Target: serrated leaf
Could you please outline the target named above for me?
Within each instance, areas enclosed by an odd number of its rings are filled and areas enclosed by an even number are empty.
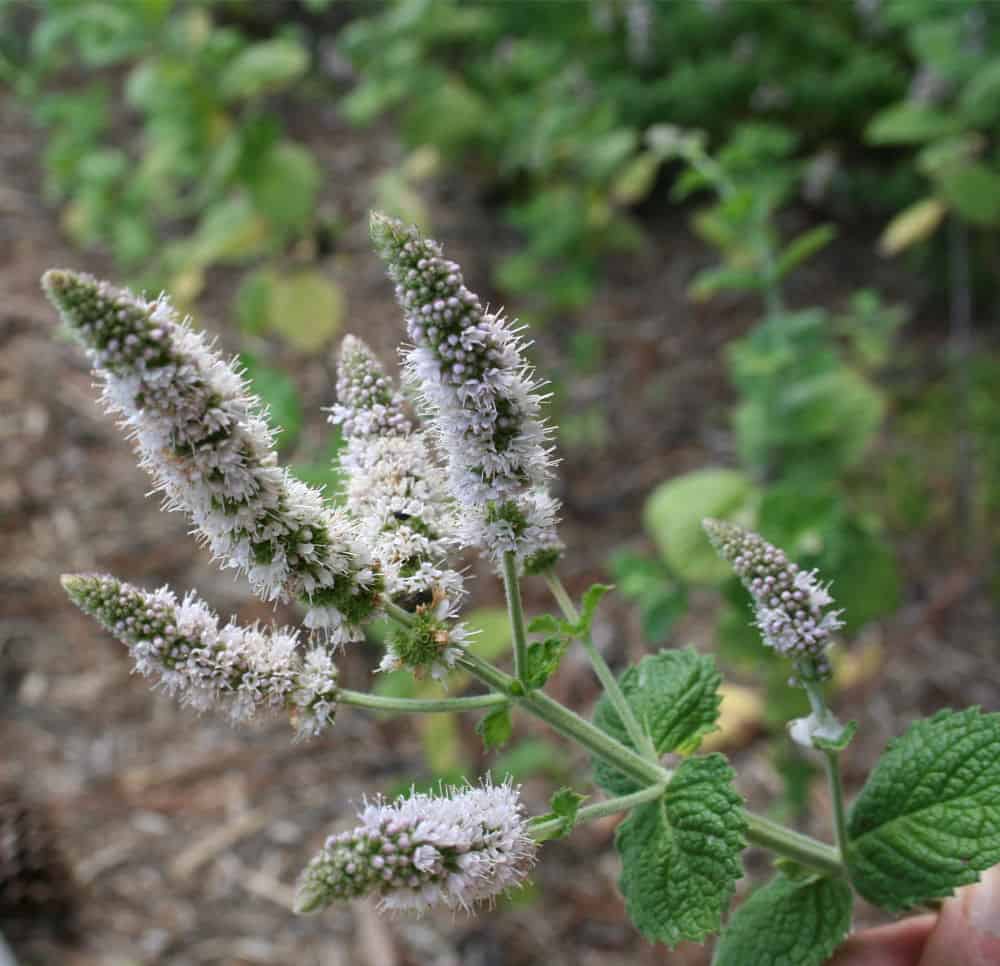
[[[619,678],[620,687],[640,724],[649,735],[658,754],[670,752],[689,753],[697,748],[703,736],[716,728],[721,700],[718,691],[721,678],[711,657],[686,650],[665,650],[645,658],[637,665],[626,669]],[[604,695],[595,707],[594,724],[629,747],[633,745],[625,727],[609,698]],[[595,782],[611,794],[626,794],[638,789],[634,781],[599,759],[595,759]]]
[[[732,915],[717,947],[712,966],[822,966],[846,936],[851,925],[852,891],[845,880],[813,877],[805,881],[795,881],[780,875],[758,890]]]
[[[547,841],[567,835],[571,832],[575,824],[578,811],[586,796],[580,794],[567,787],[563,787],[554,793],[550,801],[550,811],[533,819],[533,824],[540,824],[559,819],[559,827],[548,833],[542,839],[535,836],[537,841]]]
[[[573,633],[579,637],[589,634],[595,613],[600,600],[614,587],[610,585],[592,584],[582,597],[580,617],[573,629]]]
[[[637,807],[618,828],[615,841],[623,866],[619,883],[631,921],[647,939],[673,945],[685,940],[699,941],[719,929],[737,879],[743,874],[739,855],[745,846],[746,824],[741,810],[742,800],[732,786],[733,773],[723,756],[717,754],[682,762],[661,799]]]
[[[540,642],[531,643],[527,649],[524,682],[528,688],[536,689],[544,686],[548,679],[557,669],[570,643],[570,639],[566,637],[549,637]]]
[[[925,901],[951,895],[954,889],[975,882],[981,872],[1000,861],[1000,714],[984,714],[975,708],[960,712],[945,711],[916,723],[902,736],[892,741],[876,765],[850,813],[848,823],[848,863],[855,886],[866,899],[889,910],[901,910]]]
[[[476,731],[481,737],[486,751],[501,747],[509,741],[512,733],[512,723],[509,704],[504,704],[492,710],[481,719],[476,725]]]

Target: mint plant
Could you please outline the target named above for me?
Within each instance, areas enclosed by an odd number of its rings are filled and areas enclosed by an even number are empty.
[[[478,907],[526,881],[546,842],[591,819],[623,813],[614,841],[622,862],[620,885],[630,917],[644,937],[671,945],[719,933],[716,962],[822,964],[850,930],[853,893],[895,912],[947,896],[1000,859],[1000,714],[948,710],[915,724],[886,750],[851,809],[845,803],[839,767],[856,727],[839,723],[826,699],[830,647],[844,620],[827,585],[763,538],[731,522],[704,521],[712,545],[745,585],[764,644],[782,658],[795,686],[807,694],[812,713],[790,725],[792,738],[826,761],[834,816],[832,844],[809,837],[746,809],[725,756],[699,753],[700,740],[718,726],[720,676],[711,657],[691,650],[661,650],[615,676],[590,638],[591,625],[607,586],[592,586],[577,606],[559,580],[558,504],[550,493],[552,431],[543,419],[541,385],[527,363],[518,329],[467,289],[460,267],[416,229],[375,213],[370,229],[406,317],[403,369],[420,421],[369,349],[354,336],[344,341],[332,419],[344,429],[342,505],[336,507],[278,465],[265,413],[240,376],[163,298],[151,301],[74,271],[49,271],[42,280],[47,294],[91,358],[108,409],[120,416],[169,507],[185,512],[221,564],[246,575],[251,589],[264,600],[298,600],[306,632],[221,622],[197,596],[139,589],[111,576],[67,575],[62,580],[71,600],[127,645],[139,671],[199,710],[223,708],[235,719],[287,712],[302,738],[331,728],[344,705],[407,713],[486,711],[478,729],[488,749],[508,739],[513,714],[533,715],[592,755],[596,801],[569,787],[554,791],[549,812],[532,817],[514,784],[485,782],[367,803],[351,829],[334,831],[299,878],[298,910],[309,913],[341,900],[372,894],[389,911]],[[486,693],[423,699],[354,691],[340,686],[334,658],[378,616],[393,624],[381,667],[449,679],[455,670],[480,680]],[[481,549],[504,583],[514,654],[510,673],[474,652],[462,613],[463,582],[448,558],[460,546]],[[546,694],[545,683],[576,641],[583,647],[604,690],[590,721]],[[777,876],[731,914],[728,909],[750,845],[767,848],[777,859]],[[522,581],[543,578],[559,611],[528,619],[521,601]]]

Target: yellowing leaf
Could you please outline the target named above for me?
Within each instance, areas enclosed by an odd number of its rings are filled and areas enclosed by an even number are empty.
[[[326,344],[339,330],[345,311],[345,299],[340,288],[319,272],[308,270],[274,278],[271,287],[268,328],[277,332],[294,348],[303,352],[315,352]]]
[[[705,752],[739,748],[747,744],[761,727],[765,715],[764,700],[757,689],[723,682],[718,689],[722,699],[716,731],[707,734],[702,741],[701,750]]]
[[[884,664],[884,654],[881,642],[876,639],[844,651],[836,650],[832,656],[834,688],[839,691],[848,689],[871,680],[878,674]]]
[[[947,212],[947,206],[938,198],[930,197],[921,200],[908,207],[894,217],[885,228],[879,241],[879,251],[884,256],[891,257],[911,246],[924,240],[934,233]]]

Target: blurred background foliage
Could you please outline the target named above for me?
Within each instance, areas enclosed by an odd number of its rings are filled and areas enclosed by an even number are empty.
[[[366,189],[374,204],[433,230],[425,186],[444,177],[470,184],[517,240],[516,251],[495,260],[492,284],[526,321],[563,333],[557,413],[568,383],[612,366],[601,331],[577,323],[596,295],[608,257],[646,247],[664,210],[676,207],[714,260],[689,280],[691,302],[750,305],[757,321],[724,350],[732,396],[732,460],[662,482],[645,497],[646,546],[618,551],[607,566],[637,610],[650,645],[667,640],[698,594],[718,594],[717,636],[729,660],[776,686],[784,680],[748,626],[746,599],[701,537],[700,518],[721,515],[752,526],[832,581],[851,636],[896,610],[905,597],[896,550],[917,530],[958,548],[995,583],[1000,525],[1000,357],[995,334],[1000,260],[1000,6],[990,0],[758,0],[506,0],[500,4],[454,0],[289,0],[260,4],[221,0],[0,0],[0,76],[44,133],[44,191],[70,240],[111,256],[123,280],[197,307],[213,270],[224,267],[240,276],[229,315],[240,334],[243,362],[293,449],[304,418],[295,380],[273,360],[327,351],[351,308],[322,261],[353,226],[322,202],[326,168],[283,121],[291,109],[331,104],[354,126],[388,125],[401,148],[399,165],[373,172]],[[847,258],[901,258],[913,277],[913,305],[894,304],[870,288],[844,292],[837,308],[787,296],[789,284],[843,243]],[[608,440],[604,415],[597,406],[566,414],[561,446],[599,450]],[[453,775],[467,764],[447,718],[440,718],[424,742],[437,771]],[[336,437],[297,472],[336,494]],[[934,345],[918,383],[899,376],[926,336]],[[519,745],[510,766],[559,770],[557,763]],[[504,635],[484,632],[485,646],[501,654]],[[800,764],[786,770],[801,787]],[[387,689],[415,687],[391,678]]]

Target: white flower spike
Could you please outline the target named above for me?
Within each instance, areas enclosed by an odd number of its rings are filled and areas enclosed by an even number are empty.
[[[265,712],[286,711],[293,713],[300,736],[318,734],[334,721],[337,692],[337,671],[327,650],[315,647],[301,656],[296,632],[285,629],[266,630],[256,626],[242,627],[231,622],[221,627],[218,617],[192,593],[181,601],[166,587],[150,593],[109,576],[65,575],[61,582],[74,603],[130,648],[137,672],[156,679],[165,691],[199,710],[222,708],[236,721],[243,721]]]
[[[320,494],[279,467],[263,405],[251,393],[237,369],[218,354],[204,336],[180,318],[165,298],[150,302],[84,274],[55,270],[45,274],[42,286],[70,329],[81,339],[102,382],[106,408],[119,415],[133,437],[144,468],[152,475],[168,506],[189,514],[199,535],[222,563],[247,574],[254,591],[266,600],[299,599],[307,609],[306,625],[323,632],[335,644],[360,638],[362,625],[378,608],[382,579],[346,513],[328,509]]]
[[[486,311],[479,298],[465,286],[459,265],[445,258],[440,245],[394,219],[373,212],[370,225],[373,242],[386,263],[404,313],[412,346],[404,351],[407,372],[418,391],[448,461],[449,485],[460,507],[460,536],[465,544],[484,547],[498,566],[505,553],[512,552],[527,572],[534,572],[552,565],[562,550],[556,531],[558,503],[544,490],[551,473],[550,431],[540,417],[540,386],[527,362],[518,330],[499,314]]]
[[[527,832],[527,822],[517,789],[508,783],[496,786],[488,782],[476,787],[444,789],[440,795],[414,794],[388,805],[380,801],[366,806],[360,814],[360,824],[351,831],[331,836],[305,869],[298,884],[296,910],[301,913],[317,911],[335,901],[373,894],[379,896],[383,910],[421,913],[435,906],[468,910],[482,903],[490,903],[506,890],[523,884],[536,858],[537,845]]]

